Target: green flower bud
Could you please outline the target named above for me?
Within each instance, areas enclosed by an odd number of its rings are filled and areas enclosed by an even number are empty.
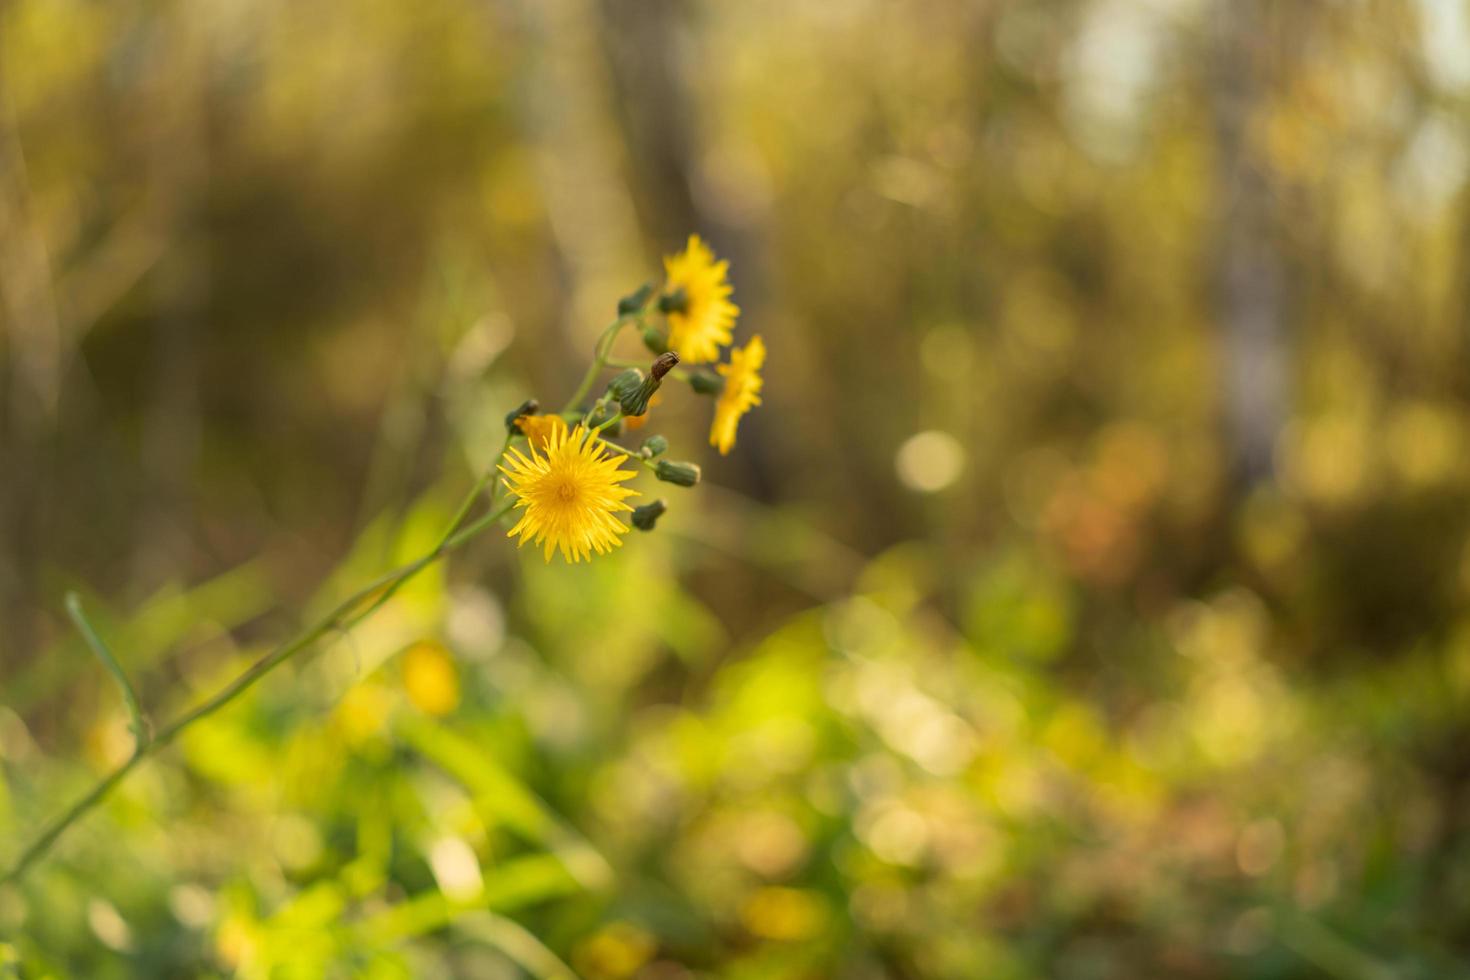
[[[652,459],[664,453],[668,447],[668,440],[661,435],[653,435],[644,440],[640,448],[640,455],[646,459]]]
[[[649,400],[661,385],[661,378],[678,363],[678,355],[672,352],[666,352],[658,357],[652,365],[650,376],[645,377],[640,369],[628,369],[616,376],[609,385],[608,392],[617,401],[625,416],[631,417],[644,415],[647,411]]]
[[[666,502],[660,498],[650,503],[638,507],[633,510],[631,517],[632,524],[640,530],[645,532],[653,530],[657,521],[667,511]]]
[[[625,399],[635,394],[644,382],[645,377],[642,371],[636,368],[628,368],[617,375],[609,382],[607,390],[614,400],[620,403]],[[641,413],[627,413],[631,414],[643,414]]]
[[[505,416],[505,424],[507,431],[514,433],[519,431],[516,423],[518,419],[524,416],[536,414],[539,410],[539,403],[535,398],[526,400]]]
[[[697,371],[690,374],[690,385],[695,392],[702,395],[718,395],[723,389],[725,381],[716,375],[703,371]]]
[[[654,354],[662,354],[668,350],[667,341],[667,333],[655,326],[648,326],[642,333],[643,344]]]
[[[692,487],[700,481],[701,475],[701,469],[697,464],[686,462],[678,462],[661,459],[657,462],[655,472],[656,478],[662,481],[685,487]]]
[[[680,286],[660,297],[658,304],[659,310],[666,314],[673,312],[683,313],[687,310],[688,298],[684,288]]]
[[[653,283],[645,283],[636,291],[621,298],[617,305],[617,312],[619,316],[625,316],[637,313],[646,305],[649,297],[652,293],[654,288]]]

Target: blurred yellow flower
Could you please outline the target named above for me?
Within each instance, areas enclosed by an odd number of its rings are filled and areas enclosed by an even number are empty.
[[[820,932],[827,920],[827,909],[822,897],[811,891],[785,887],[765,887],[754,893],[748,900],[741,911],[741,921],[752,934],[766,939],[790,941],[809,937]]]
[[[565,433],[567,426],[565,420],[557,415],[524,415],[516,419],[517,426],[533,447],[544,450],[554,434]]]
[[[423,642],[415,644],[405,653],[402,668],[403,683],[409,698],[415,706],[427,713],[436,716],[446,715],[458,706],[460,698],[460,688],[457,668],[453,660],[442,646],[436,643]]]
[[[697,235],[690,235],[685,251],[664,259],[668,293],[682,297],[682,308],[668,312],[670,331],[668,345],[684,362],[692,364],[718,361],[720,347],[731,343],[733,326],[740,309],[728,299],[733,290],[727,279],[728,261],[716,261],[713,254]]]
[[[726,455],[734,445],[739,419],[752,408],[761,404],[760,393],[764,382],[759,373],[765,360],[766,352],[761,336],[755,335],[744,349],[732,349],[729,365],[718,365],[717,370],[726,380],[716,405],[715,415],[710,434],[710,444],[717,447],[721,455]]]
[[[358,745],[368,740],[380,732],[392,705],[387,691],[378,683],[370,681],[351,687],[343,696],[338,706],[336,716],[341,733],[348,743]]]
[[[618,980],[631,976],[647,963],[656,951],[657,945],[653,937],[643,929],[626,922],[614,922],[602,928],[578,945],[573,954],[574,963],[580,975],[599,980]]]
[[[564,428],[551,433],[543,454],[533,443],[529,457],[512,448],[505,454],[510,467],[500,466],[507,487],[518,499],[516,507],[525,511],[507,536],[520,536],[520,546],[530,541],[543,546],[547,562],[557,549],[568,562],[590,559],[593,552],[605,554],[621,544],[620,536],[629,529],[613,514],[633,509],[623,501],[638,492],[617,485],[637,474],[620,468],[622,457],[610,453],[603,443],[580,425],[568,433]]]

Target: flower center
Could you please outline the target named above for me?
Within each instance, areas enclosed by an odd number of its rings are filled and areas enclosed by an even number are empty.
[[[577,497],[577,489],[575,485],[569,481],[559,484],[556,490],[557,497],[564,502],[571,502]]]

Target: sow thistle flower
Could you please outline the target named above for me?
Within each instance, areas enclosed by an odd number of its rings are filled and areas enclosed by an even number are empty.
[[[744,349],[731,349],[730,363],[717,366],[716,370],[725,380],[723,389],[719,395],[710,434],[710,444],[718,449],[721,455],[727,455],[735,442],[739,419],[754,407],[761,404],[760,393],[764,383],[759,373],[765,361],[766,351],[761,335],[754,335]]]
[[[540,547],[547,562],[556,551],[570,564],[616,550],[630,529],[617,515],[626,514],[639,532],[652,532],[668,508],[661,498],[634,509],[626,500],[641,494],[622,486],[641,466],[665,484],[691,489],[701,481],[699,464],[665,457],[669,441],[660,434],[648,435],[636,451],[613,442],[626,419],[630,430],[645,423],[666,375],[687,383],[699,395],[718,395],[710,440],[724,455],[733,446],[739,419],[760,402],[765,347],[759,335],[720,364],[722,349],[731,346],[738,309],[732,302],[726,262],[717,259],[697,236],[690,236],[685,252],[665,258],[666,284],[661,292],[651,282],[618,300],[616,318],[597,340],[592,362],[561,411],[542,415],[537,399],[527,399],[505,416],[506,444],[494,467],[482,472],[433,550],[355,593],[327,617],[263,656],[206,704],[169,724],[165,732],[175,734],[236,698],[274,665],[311,647],[329,633],[349,630],[382,606],[405,582],[452,550],[501,523],[513,510],[521,513],[507,535]],[[459,704],[458,676],[451,661],[441,648],[419,646],[404,660],[405,683],[414,702],[430,714],[448,714]],[[122,682],[137,737],[134,756],[98,783],[83,801],[52,822],[50,829],[27,848],[5,877],[18,878],[65,829],[102,801],[153,744],[127,682]],[[641,334],[644,344],[659,355],[647,372],[612,356],[620,332],[631,325]],[[105,653],[72,596],[68,610],[94,647]],[[601,376],[611,367],[624,370],[590,405],[585,402]],[[368,737],[373,729],[359,724],[375,705],[370,700],[349,713],[359,716],[348,730]],[[489,487],[491,511],[471,520],[471,513]],[[495,505],[497,472],[514,500]],[[678,368],[681,359],[693,365],[715,365],[714,370]],[[655,310],[665,314],[666,324],[649,323]],[[512,443],[520,435],[526,439],[525,452]]]
[[[695,364],[718,361],[721,347],[731,343],[733,327],[740,310],[730,299],[733,289],[727,279],[728,261],[717,261],[708,246],[696,235],[690,235],[685,251],[664,259],[667,281],[665,295],[660,305],[667,311],[669,324],[668,349],[677,352],[685,362]]]
[[[668,507],[662,499],[635,508],[624,501],[639,494],[622,486],[642,466],[661,482],[689,489],[701,481],[701,468],[696,462],[663,458],[669,441],[658,434],[648,436],[637,451],[611,440],[649,425],[651,409],[664,401],[661,386],[668,377],[688,384],[696,394],[717,396],[709,441],[723,456],[733,448],[740,419],[761,402],[766,347],[758,335],[743,348],[730,347],[739,310],[732,301],[727,262],[717,258],[697,235],[692,235],[684,251],[665,259],[666,280],[661,290],[650,283],[618,300],[617,317],[597,342],[594,359],[577,390],[560,414],[540,414],[539,403],[531,398],[505,417],[510,435],[526,438],[524,451],[509,444],[498,468],[520,514],[508,535],[541,548],[547,562],[557,552],[569,563],[612,552],[630,529],[619,516],[627,513],[634,528],[651,532]],[[630,324],[657,356],[646,372],[638,365],[612,357],[619,333]],[[602,393],[588,404],[587,398],[608,368],[621,369],[613,378],[601,380]],[[692,369],[677,367],[682,361],[704,366]],[[655,311],[665,314],[663,324],[653,319]],[[725,348],[729,348],[728,362],[720,362]]]
[[[515,420],[518,428],[527,438],[532,447],[538,449],[546,449],[552,438],[558,434],[565,434],[567,427],[565,420],[556,415],[522,415]]]
[[[637,474],[620,468],[624,457],[612,453],[602,441],[581,425],[569,431],[564,424],[551,426],[544,451],[531,441],[529,456],[511,447],[506,453],[507,466],[500,466],[506,487],[518,498],[515,507],[524,511],[507,536],[520,536],[520,547],[529,541],[544,548],[544,558],[549,562],[553,553],[559,551],[565,561],[576,562],[609,552],[621,544],[621,536],[630,529],[613,515],[633,510],[624,501],[638,492],[618,485]]]

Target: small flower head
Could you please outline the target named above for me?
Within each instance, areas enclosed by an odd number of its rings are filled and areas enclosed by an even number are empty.
[[[654,283],[646,283],[636,291],[623,297],[618,301],[617,310],[619,317],[630,316],[639,312],[647,305],[650,297],[653,293]]]
[[[651,325],[642,330],[642,339],[646,348],[654,354],[661,354],[669,351],[667,331],[657,326]]]
[[[688,462],[659,459],[655,467],[655,475],[658,480],[685,487],[691,487],[697,485],[701,478],[701,468],[696,464]]]
[[[508,431],[514,431],[520,419],[527,416],[536,414],[539,410],[539,402],[533,398],[523,402],[505,416],[505,424]]]
[[[760,394],[763,384],[760,372],[765,360],[766,352],[761,336],[755,335],[744,349],[732,349],[729,364],[717,366],[717,370],[726,380],[716,403],[715,414],[710,434],[710,444],[718,448],[721,455],[726,455],[734,445],[739,419],[752,408],[761,404]]]
[[[508,536],[519,536],[522,547],[528,541],[543,547],[547,562],[558,549],[565,561],[575,562],[612,551],[629,528],[613,515],[633,509],[623,501],[637,492],[618,485],[636,474],[620,468],[622,457],[610,453],[603,443],[580,425],[568,432],[564,424],[549,436],[543,452],[533,443],[528,457],[512,447],[505,456],[510,466],[500,466],[507,487],[517,499],[516,507],[524,511]]]
[[[631,518],[633,525],[640,530],[645,532],[652,531],[655,527],[659,518],[666,512],[667,508],[666,502],[660,498],[649,503],[635,508]]]
[[[522,415],[515,420],[517,427],[527,438],[532,447],[536,449],[545,450],[554,435],[567,433],[567,425],[564,419],[557,415]]]
[[[740,309],[729,300],[733,290],[727,279],[728,261],[716,261],[713,254],[697,235],[691,235],[685,251],[664,259],[667,280],[666,295],[679,298],[667,312],[670,328],[667,346],[690,364],[718,361],[720,347],[730,343],[734,324]]]

